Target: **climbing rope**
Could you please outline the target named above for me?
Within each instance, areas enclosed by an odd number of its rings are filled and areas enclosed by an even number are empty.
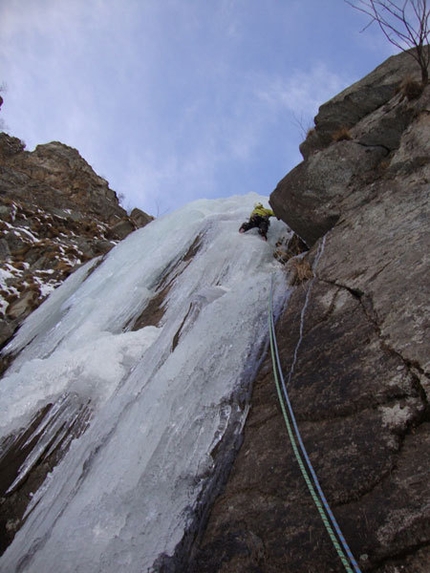
[[[335,549],[347,573],[361,573],[356,561],[343,535],[326,499],[307,453],[300,434],[285,384],[280,361],[273,317],[273,276],[269,296],[269,333],[270,345],[274,376],[279,401],[294,454],[312,498]]]

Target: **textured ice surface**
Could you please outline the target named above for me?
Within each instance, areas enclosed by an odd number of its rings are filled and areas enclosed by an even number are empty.
[[[77,404],[91,404],[92,416],[88,430],[71,444],[69,451],[32,499],[26,522],[0,561],[0,572],[131,572],[148,571],[160,554],[171,555],[194,517],[194,510],[207,480],[214,472],[213,450],[233,426],[238,432],[246,414],[244,399],[267,336],[267,302],[271,274],[274,278],[276,309],[282,305],[288,292],[283,269],[273,258],[273,248],[278,237],[289,233],[284,224],[273,219],[267,244],[253,231],[241,236],[237,231],[258,199],[268,204],[266,198],[253,194],[227,199],[197,201],[138,230],[112,250],[103,262],[95,261],[73,274],[25,323],[6,350],[18,356],[0,384],[0,435],[7,435],[28,423],[37,411],[48,403],[64,405],[60,415],[69,415]],[[131,332],[130,327],[159,289],[173,278],[160,323]],[[192,259],[182,260],[198,236],[200,246]],[[45,428],[47,440],[58,422]]]

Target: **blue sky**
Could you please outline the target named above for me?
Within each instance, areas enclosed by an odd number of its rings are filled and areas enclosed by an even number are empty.
[[[4,100],[0,115],[5,131],[23,140],[31,152],[36,145],[56,140],[76,148],[98,174],[106,178],[126,209],[138,207],[154,215],[165,214],[195,199],[224,197],[253,191],[268,196],[282,177],[302,160],[298,148],[320,105],[368,73],[396,51],[375,25],[362,32],[369,19],[340,0],[0,0],[0,83]]]

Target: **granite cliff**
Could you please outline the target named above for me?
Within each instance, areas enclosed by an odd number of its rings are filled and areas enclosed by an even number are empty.
[[[274,210],[310,248],[300,259],[301,281],[294,290],[276,327],[281,359],[296,419],[319,481],[361,570],[376,573],[428,573],[430,549],[430,500],[429,471],[430,423],[428,402],[430,389],[429,283],[430,218],[430,86],[419,85],[420,73],[409,53],[403,53],[386,61],[370,74],[319,108],[314,127],[301,147],[304,160],[279,183],[269,199]],[[269,357],[256,380],[243,444],[226,487],[215,506],[194,558],[193,572],[339,572],[345,570],[318,515],[294,458],[276,394]],[[297,258],[286,264],[298,268]]]

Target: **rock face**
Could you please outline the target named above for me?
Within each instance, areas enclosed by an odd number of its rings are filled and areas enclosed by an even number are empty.
[[[76,150],[57,142],[37,146],[33,152],[26,152],[20,139],[0,133],[0,309],[1,315],[0,346],[10,337],[26,316],[39,305],[46,296],[83,262],[107,252],[119,241],[135,229],[143,226],[153,219],[136,208],[129,217],[125,210],[120,206],[115,192],[110,189],[106,180],[96,174]]]
[[[313,270],[294,289],[276,328],[283,373],[302,438],[321,485],[361,570],[376,573],[428,573],[430,553],[430,491],[429,472],[430,421],[428,404],[430,389],[430,293],[429,270],[430,234],[430,86],[410,92],[402,83],[406,76],[419,79],[420,73],[409,53],[394,57],[320,108],[315,129],[302,146],[304,161],[281,181],[271,196],[272,209],[311,247],[301,262]],[[243,444],[224,491],[213,508],[206,531],[194,553],[193,572],[339,572],[345,570],[320,519],[294,457],[277,398],[269,357],[256,381]]]
[[[283,179],[271,195],[271,204],[276,213],[310,246],[330,229],[349,207],[350,202],[346,201],[348,193],[355,193],[357,188],[366,188],[372,182],[385,176],[384,169],[392,165],[393,153],[398,149],[408,127],[417,132],[426,127],[425,117],[428,107],[428,85],[423,95],[417,82],[420,77],[419,68],[408,52],[389,59],[370,74],[322,106],[315,120],[315,129],[310,131],[306,140],[300,147],[304,160]],[[409,157],[421,162],[420,148],[414,152],[408,151]],[[410,89],[414,84],[418,89],[417,93]]]

